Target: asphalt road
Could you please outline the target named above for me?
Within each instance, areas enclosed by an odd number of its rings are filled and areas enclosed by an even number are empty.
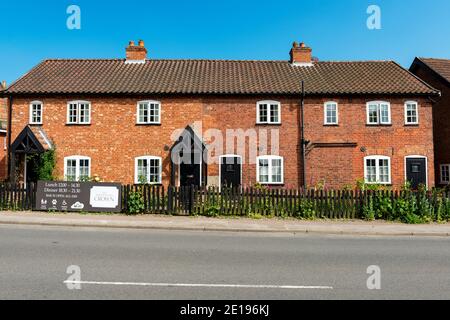
[[[1,225],[0,230],[0,299],[450,299],[450,238],[360,237],[306,235],[191,232],[43,227],[8,226]],[[381,290],[368,290],[366,282],[368,277],[367,268],[372,265],[380,266],[381,273]],[[78,265],[81,271],[81,279],[71,278],[69,283],[63,283],[68,279],[67,268],[71,265]],[[81,280],[81,290],[68,290],[67,285],[77,284]]]

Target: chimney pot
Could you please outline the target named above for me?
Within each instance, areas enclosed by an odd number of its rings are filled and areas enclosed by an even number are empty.
[[[4,79],[1,84],[1,89],[6,89],[7,87],[6,81]]]
[[[144,41],[143,40],[139,40],[139,43],[138,43],[140,47],[144,47]]]

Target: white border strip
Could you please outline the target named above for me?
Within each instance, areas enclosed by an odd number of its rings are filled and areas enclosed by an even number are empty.
[[[217,288],[239,288],[262,289],[308,289],[329,290],[333,290],[333,287],[329,286],[303,286],[281,285],[250,285],[228,284],[194,284],[172,283],[151,283],[129,282],[111,282],[89,281],[64,281],[64,284],[80,284],[103,285],[132,286],[138,286],[161,287],[194,287]]]

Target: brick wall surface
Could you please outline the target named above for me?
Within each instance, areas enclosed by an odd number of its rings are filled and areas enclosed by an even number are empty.
[[[43,123],[42,127],[57,147],[57,176],[63,177],[64,157],[74,155],[91,156],[91,175],[98,175],[106,181],[115,181],[126,183],[134,183],[134,157],[149,155],[163,157],[163,184],[168,185],[170,178],[169,153],[166,148],[173,145],[172,135],[174,131],[200,121],[203,134],[210,129],[240,129],[244,130],[255,129],[259,136],[266,134],[271,137],[271,130],[278,130],[280,143],[279,154],[284,157],[284,178],[286,187],[298,187],[301,183],[299,148],[299,98],[242,96],[224,97],[213,96],[195,97],[190,96],[168,97],[91,97],[87,96],[67,97],[35,97],[14,99],[12,119],[12,137],[13,141],[28,122],[29,116],[29,103],[34,100],[40,100],[44,102]],[[354,184],[357,179],[363,178],[363,159],[365,155],[389,155],[392,162],[392,182],[397,187],[405,181],[404,160],[405,155],[420,155],[428,157],[428,174],[430,187],[434,182],[431,103],[425,99],[404,99],[383,97],[358,99],[328,97],[330,98],[307,98],[305,106],[305,137],[312,142],[324,143],[351,142],[357,143],[357,147],[313,148],[307,154],[307,183],[313,185],[323,181],[327,187],[341,187],[346,184]],[[391,102],[392,126],[384,127],[366,127],[366,101],[385,100]],[[151,99],[162,101],[162,125],[136,125],[136,106],[138,101]],[[282,125],[256,125],[256,101],[269,99],[280,101],[282,106]],[[92,106],[91,125],[66,125],[67,103],[71,100],[89,100]],[[335,100],[339,103],[339,126],[327,127],[323,126],[323,102]],[[404,103],[408,100],[419,101],[420,125],[412,127],[404,126]],[[255,159],[250,159],[247,147],[243,168],[243,183],[250,186],[256,182],[256,170]],[[218,161],[208,166],[209,181],[218,181],[219,165]],[[270,154],[272,145],[269,138],[268,146],[259,145],[259,154]],[[247,141],[247,145],[258,145],[260,141]],[[207,144],[214,143],[213,139],[204,136]],[[237,153],[226,149],[224,140],[224,154]],[[212,153],[210,160],[221,155]]]

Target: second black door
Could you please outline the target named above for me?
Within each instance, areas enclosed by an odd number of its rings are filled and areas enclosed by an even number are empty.
[[[231,156],[229,157],[221,157],[221,164],[220,168],[221,172],[221,186],[236,187],[241,185],[241,157]]]
[[[406,169],[407,179],[411,184],[412,189],[417,189],[419,185],[426,185],[426,169],[427,171],[426,164],[426,160],[423,158],[407,158],[406,161]]]

